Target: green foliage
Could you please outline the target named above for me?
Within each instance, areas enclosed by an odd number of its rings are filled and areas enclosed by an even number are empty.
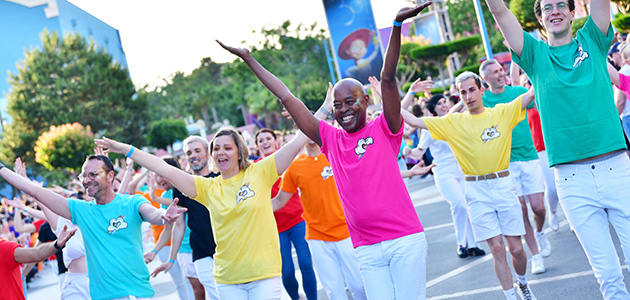
[[[629,12],[630,10],[630,0],[613,0],[611,2],[616,4],[620,11],[624,14]]]
[[[85,128],[79,123],[67,124],[59,126],[51,126],[49,131],[42,133],[36,142],[35,151],[35,160],[40,164],[50,171],[62,169],[73,173],[79,171],[85,160],[85,157],[93,151],[94,147],[94,135],[91,131],[90,127]]]
[[[534,12],[534,4],[536,0],[511,0],[509,7],[525,31],[529,32],[536,29],[542,29],[542,27],[538,21]]]
[[[478,74],[479,70],[479,67],[482,65],[480,64],[473,64],[475,65],[470,65],[463,67],[455,72],[453,76],[457,76],[462,73],[466,71],[468,71]]]
[[[625,15],[618,17],[617,17],[611,22],[614,27],[618,30],[625,33],[630,31],[630,13],[629,15]],[[574,24],[572,26],[576,23],[577,20],[574,20]],[[583,25],[584,21],[582,24]]]
[[[430,91],[432,95],[443,93],[445,92],[445,89],[443,88],[438,87],[438,88],[431,89]],[[413,83],[414,82],[408,82],[402,86],[403,91],[407,92]],[[424,97],[424,92],[417,94],[417,96]]]
[[[147,104],[143,99],[134,97],[135,91],[126,69],[112,61],[112,57],[92,41],[88,42],[78,34],[71,34],[61,38],[57,33],[45,31],[41,34],[42,47],[26,51],[24,59],[19,62],[17,74],[9,74],[10,91],[8,95],[8,111],[14,121],[6,127],[1,143],[0,159],[11,162],[18,156],[23,157],[33,168],[35,140],[51,126],[79,122],[89,127],[96,133],[140,146],[144,145],[144,136],[148,119],[146,114]]]
[[[183,140],[189,135],[184,121],[170,118],[159,120],[152,123],[151,128],[148,135],[148,140],[151,146],[160,149],[166,149],[167,146],[171,146],[174,142]]]
[[[482,40],[480,35],[475,35],[466,37],[440,44],[414,48],[410,52],[411,56],[415,59],[438,56],[446,56],[454,52],[460,51],[464,51],[477,45],[481,44]]]

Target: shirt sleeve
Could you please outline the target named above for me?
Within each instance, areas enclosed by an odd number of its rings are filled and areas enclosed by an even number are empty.
[[[431,134],[429,130],[423,129],[422,130],[420,133],[420,140],[418,144],[417,148],[422,149],[426,149],[430,147],[434,141]]]
[[[285,192],[293,194],[297,192],[297,186],[294,180],[294,172],[293,163],[286,171],[282,179],[280,186],[280,190],[281,190]]]
[[[601,52],[606,56],[608,52],[614,36],[612,25],[609,24],[607,33],[604,35],[592,19],[590,15],[582,28],[578,32],[578,34],[583,33],[590,39],[594,41]]]
[[[523,41],[523,46],[520,57],[514,52],[510,48],[511,57],[513,62],[518,64],[530,77],[530,80],[533,73],[533,63],[534,59],[533,58],[534,54],[538,41],[527,32],[523,31],[524,40]]]
[[[0,240],[0,264],[4,265],[5,269],[12,269],[20,266],[21,264],[15,261],[14,253],[16,248],[21,247],[18,243],[16,243],[4,240]]]
[[[460,114],[447,114],[446,116],[440,117],[423,117],[424,122],[431,134],[433,139],[448,141],[448,134],[452,126],[452,120],[455,116]]]
[[[319,124],[319,128],[321,144],[321,149],[322,153],[327,153],[327,141],[330,140],[334,133],[337,129],[322,119]]]
[[[80,209],[80,206],[84,203],[80,203],[84,201],[80,200],[72,199],[67,199],[68,203],[68,206],[71,213],[72,223],[78,225],[81,221],[81,212],[84,211]]]
[[[250,166],[252,169],[252,174],[254,174],[264,181],[266,185],[272,186],[280,177],[277,173],[275,157],[275,153]]]
[[[501,114],[507,118],[507,120],[511,120],[510,126],[513,128],[520,122],[525,119],[526,115],[526,110],[522,108],[522,100],[523,96],[521,95],[512,101],[506,104],[501,104],[494,108],[501,109]]]
[[[196,197],[192,198],[191,199],[195,200],[202,204],[202,205],[207,206],[209,201],[208,193],[209,183],[208,181],[213,179],[206,178],[199,176],[193,175],[196,190],[197,194]]]

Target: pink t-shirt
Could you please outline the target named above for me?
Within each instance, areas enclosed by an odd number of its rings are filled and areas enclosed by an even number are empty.
[[[319,127],[322,144],[322,151],[331,164],[335,180],[343,207],[354,248],[361,246],[369,245],[424,231],[401,176],[397,161],[397,157],[402,140],[402,124],[397,134],[391,133],[383,115],[374,120],[357,132],[349,133],[342,129],[338,129],[321,120]]]
[[[626,97],[626,98],[630,99],[630,76],[629,76],[619,73],[620,86],[616,87],[619,89],[623,92]]]

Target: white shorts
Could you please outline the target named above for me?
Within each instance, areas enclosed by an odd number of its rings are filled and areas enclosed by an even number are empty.
[[[517,196],[525,196],[544,192],[545,188],[542,170],[538,159],[533,159],[535,160],[510,162],[509,167],[510,177],[514,182]]]
[[[476,241],[480,242],[499,235],[510,236],[520,236],[525,234],[525,230],[521,205],[514,188],[514,184],[510,174],[508,177],[476,181],[466,181],[465,193],[469,215]]]
[[[68,273],[67,271],[63,284],[60,299],[65,300],[72,300],[76,299],[79,300],[90,299],[89,286],[89,279],[87,273]]]
[[[192,260],[192,253],[183,253],[179,252],[177,255],[177,258],[181,269],[184,276],[188,278],[198,278],[194,264]]]

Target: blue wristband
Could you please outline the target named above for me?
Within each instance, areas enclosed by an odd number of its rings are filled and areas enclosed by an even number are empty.
[[[153,249],[152,252],[156,252],[154,253],[158,254],[158,251],[155,249]]]
[[[126,157],[130,157],[133,153],[135,148],[134,148],[132,145],[130,150],[126,155]]]
[[[393,24],[393,26],[397,27],[401,27],[402,23],[403,22],[394,21]]]
[[[173,264],[175,263],[173,259],[170,259],[167,261]]]
[[[410,94],[411,92],[412,96],[415,96],[417,94],[415,92],[411,91]]]

